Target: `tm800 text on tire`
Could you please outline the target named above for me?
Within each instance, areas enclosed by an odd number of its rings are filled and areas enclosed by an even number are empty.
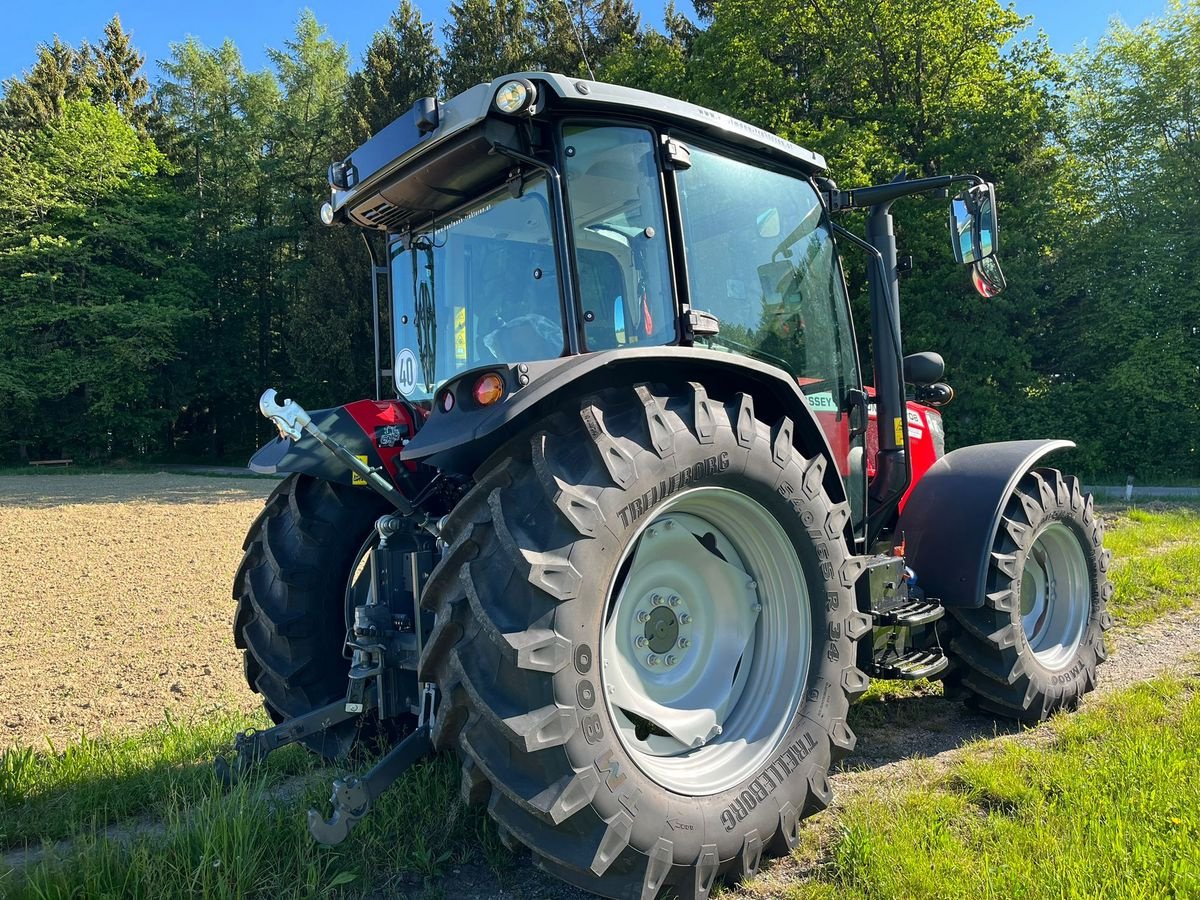
[[[983,606],[973,609],[951,609],[955,626],[950,648],[957,668],[945,681],[977,706],[996,714],[1036,723],[1061,709],[1075,709],[1083,695],[1095,686],[1097,667],[1106,657],[1103,633],[1112,623],[1105,606],[1113,590],[1107,576],[1111,552],[1102,548],[1102,526],[1094,513],[1091,496],[1082,494],[1078,480],[1047,467],[1028,471],[1008,498],[990,555]]]
[[[870,621],[856,610],[853,588],[859,565],[843,539],[849,506],[831,503],[822,485],[826,460],[797,452],[788,418],[769,426],[756,419],[751,398],[743,393],[721,404],[694,383],[674,391],[641,387],[585,399],[579,408],[553,416],[533,435],[516,438],[479,471],[476,485],[453,512],[443,534],[450,545],[422,599],[437,615],[421,668],[441,686],[442,701],[434,737],[438,746],[457,746],[464,764],[463,792],[473,800],[485,797],[505,839],[530,847],[539,865],[570,882],[611,897],[654,897],[668,887],[681,897],[706,897],[717,878],[756,872],[762,855],[784,853],[797,842],[797,822],[830,802],[829,768],[854,746],[845,718],[849,700],[866,688],[867,677],[854,666],[854,641],[868,630]]]

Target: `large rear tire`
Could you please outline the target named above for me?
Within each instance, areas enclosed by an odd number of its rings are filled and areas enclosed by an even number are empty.
[[[1027,472],[1008,499],[990,555],[983,606],[973,609],[950,609],[954,626],[950,646],[955,668],[946,679],[946,685],[986,712],[1033,723],[1046,719],[1056,711],[1074,709],[1084,695],[1095,687],[1097,667],[1107,656],[1103,633],[1112,623],[1105,606],[1113,591],[1107,576],[1111,553],[1102,547],[1103,528],[1094,513],[1091,496],[1082,493],[1078,480],[1048,467]]]
[[[847,550],[848,505],[831,503],[823,487],[824,458],[805,459],[794,447],[788,418],[770,427],[755,419],[751,397],[741,394],[722,405],[697,384],[675,392],[625,389],[586,399],[577,413],[552,416],[534,435],[516,438],[480,469],[476,485],[450,516],[443,533],[450,546],[430,578],[422,602],[437,613],[421,669],[442,691],[433,740],[438,747],[456,746],[463,761],[463,795],[471,801],[485,798],[505,840],[529,847],[539,865],[571,883],[610,897],[654,898],[668,887],[681,897],[706,897],[719,877],[752,875],[765,854],[783,854],[798,841],[798,821],[831,801],[827,773],[855,744],[845,720],[849,700],[865,689],[868,678],[855,667],[854,641],[869,630],[869,620],[856,610],[853,587],[860,564]],[[723,669],[725,678],[705,680],[708,667]]]
[[[358,555],[371,534],[376,519],[388,510],[387,504],[371,491],[292,474],[275,489],[250,528],[244,543],[244,556],[234,581],[233,596],[237,603],[234,622],[234,642],[243,652],[245,676],[250,687],[261,695],[267,712],[276,724],[330,703],[346,693],[349,662],[342,653],[347,627],[347,584]],[[331,760],[348,752],[356,738],[354,722],[350,722],[303,740],[310,749]]]

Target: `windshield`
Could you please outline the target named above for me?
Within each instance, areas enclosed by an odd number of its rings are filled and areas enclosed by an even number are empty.
[[[462,371],[490,364],[555,358],[564,351],[560,296],[545,180],[528,180],[518,197],[507,187],[420,232],[393,237],[389,253],[396,355],[393,375],[398,394],[412,400],[428,399],[440,384]]]

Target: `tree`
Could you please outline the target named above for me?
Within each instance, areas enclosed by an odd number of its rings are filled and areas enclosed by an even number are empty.
[[[623,37],[636,35],[640,30],[640,18],[630,0],[533,0],[529,7],[530,26],[537,38],[536,68],[573,75],[588,75],[583,52],[593,68],[620,45]]]
[[[402,0],[390,17],[387,27],[375,33],[364,55],[362,68],[351,76],[348,93],[347,124],[352,142],[358,145],[408,110],[417,99],[427,96],[436,96],[440,87],[441,56],[433,37],[433,25],[422,18],[420,11],[408,0]]]
[[[488,82],[502,74],[531,69],[537,54],[537,36],[527,21],[525,5],[521,0],[458,0],[449,6],[450,20],[445,27],[445,52],[442,78],[448,94],[453,95],[481,82]]]
[[[141,72],[145,59],[132,45],[130,35],[123,30],[119,16],[114,15],[104,28],[104,39],[94,53],[98,74],[98,80],[96,93],[98,102],[112,102],[127,119],[139,127],[145,127],[149,108],[144,102],[149,92],[149,82]]]
[[[63,104],[68,101],[92,98],[98,85],[99,75],[92,50],[86,41],[78,50],[63,42],[56,36],[50,44],[39,44],[37,58],[32,68],[21,77],[8,78],[3,84],[3,99],[0,103],[0,127],[8,130],[19,129],[30,130],[40,128],[56,118]]]

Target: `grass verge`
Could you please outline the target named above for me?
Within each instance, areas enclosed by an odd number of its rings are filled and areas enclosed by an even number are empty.
[[[747,887],[750,894],[791,898],[1106,897],[1143,898],[1200,896],[1200,773],[1195,764],[1195,748],[1200,741],[1200,681],[1165,677],[1111,695],[1089,711],[1050,721],[1047,740],[975,744],[949,769],[924,768],[925,780],[888,795],[872,793],[853,798],[837,817],[830,840],[804,867],[816,876],[801,884],[773,884],[771,872]]]

